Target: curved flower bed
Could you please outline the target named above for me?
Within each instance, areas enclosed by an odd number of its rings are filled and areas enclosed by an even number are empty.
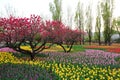
[[[92,64],[97,65],[116,65],[120,64],[113,59],[119,56],[120,56],[120,54],[110,53],[112,52],[107,52],[100,50],[86,50],[85,52],[81,52],[70,54],[60,53],[56,52],[58,53],[51,53],[50,51],[49,56],[47,60],[52,61],[65,62],[69,63],[67,62],[74,63],[85,64],[94,65]]]
[[[15,58],[11,53],[0,53],[0,79],[7,80],[7,79],[11,79],[24,80],[22,79],[29,80],[97,80],[95,79],[102,80],[119,80],[120,78],[120,68],[111,68],[110,66],[106,67],[101,67],[93,65],[91,66],[83,64],[77,64],[69,63],[71,62],[65,63],[66,62],[61,63],[54,59],[54,61],[20,61]],[[89,55],[87,52],[91,52],[90,51],[90,50],[87,50],[85,54],[86,56]],[[114,57],[118,55],[109,54]],[[66,54],[61,57],[65,57],[69,54]],[[91,51],[92,52],[96,52],[95,51]],[[77,55],[79,54],[77,53],[76,53]],[[90,54],[91,55],[93,54],[90,53]],[[93,57],[95,57],[94,56],[90,56]],[[80,53],[83,54],[85,53]],[[95,54],[97,53],[92,53]],[[52,55],[51,53],[50,56]],[[7,62],[4,61],[6,60]],[[59,54],[61,54],[60,52]]]
[[[0,52],[16,52],[16,51],[8,47],[4,47],[6,48],[0,48]],[[19,48],[26,50],[30,50],[32,49],[28,46],[22,46]]]

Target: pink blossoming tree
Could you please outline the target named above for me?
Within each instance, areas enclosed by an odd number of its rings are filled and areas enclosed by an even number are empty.
[[[46,46],[47,40],[44,36],[44,39],[41,34],[43,31],[42,27],[43,28],[45,26],[43,22],[40,17],[40,16],[31,15],[31,17],[29,18],[16,18],[11,16],[10,18],[0,18],[0,23],[1,31],[0,36],[1,36],[0,40],[1,42],[5,42],[6,47],[12,48],[14,50],[20,52],[24,54],[30,55],[32,61],[34,59],[35,55],[45,49],[46,49],[45,44]],[[24,43],[25,44],[29,46],[30,46],[31,50],[26,50],[21,48],[21,47]]]
[[[61,22],[59,21],[46,21],[44,22],[42,21],[40,16],[31,15],[30,18],[16,18],[11,16],[10,18],[0,18],[0,42],[4,42],[6,46],[4,47],[8,47],[11,48],[16,51],[25,54],[30,55],[31,59],[32,60],[33,60],[36,54],[44,50],[45,49],[49,48],[54,44],[56,44],[62,47],[65,53],[66,52],[70,52],[74,43],[80,41],[80,34],[82,34],[83,33],[78,30],[72,30],[70,29]],[[26,50],[20,47],[24,44],[28,46],[30,46],[31,50]],[[68,50],[64,45],[65,43],[68,47]],[[49,46],[47,43],[50,43]],[[47,44],[47,48],[46,45],[46,43]]]
[[[81,34],[82,34],[84,33],[80,31],[76,29],[77,30],[74,30],[70,29],[61,22],[59,21],[50,21],[52,22],[48,21],[47,20],[46,25],[47,25],[45,29],[45,31],[48,31],[44,33],[48,33],[46,35],[50,34],[49,35],[49,39],[50,37],[49,41],[54,44],[56,44],[62,47],[65,53],[66,52],[70,52],[74,43],[77,42],[79,42],[81,40],[80,35]],[[63,46],[66,44],[67,45],[67,49],[66,46]]]

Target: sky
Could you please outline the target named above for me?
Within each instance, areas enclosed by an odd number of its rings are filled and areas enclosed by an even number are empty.
[[[51,19],[52,16],[49,9],[49,3],[52,2],[52,4],[54,0],[0,0],[0,16],[5,17],[9,14],[7,13],[11,13],[12,11],[13,15],[25,17],[28,17],[32,14],[40,15],[43,18],[49,20],[47,19]],[[67,22],[67,13],[69,8],[69,14],[74,17],[74,16],[76,9],[78,1],[84,2],[82,3],[85,5],[87,5],[89,1],[89,0],[62,0],[62,17],[65,23],[66,20]],[[114,7],[114,14],[113,12],[114,17],[116,17],[120,16],[120,11],[119,6],[120,8],[119,4],[120,6],[120,0],[115,0]],[[91,1],[93,2],[93,15],[95,15],[96,7],[96,5],[98,0],[90,0]]]
[[[6,16],[6,9],[12,8],[11,9],[16,11],[16,12],[15,14],[19,16],[29,16],[31,14],[36,14],[49,18],[52,18],[50,17],[51,15],[51,14],[49,10],[49,3],[55,1],[53,0],[0,0],[0,13],[2,16]],[[62,0],[62,5],[63,15],[66,15],[67,14],[67,10],[70,9],[71,13],[71,14],[75,14],[74,13],[76,9],[77,4],[79,0],[67,0]],[[120,16],[120,9],[119,11],[120,0],[115,0],[115,9],[114,14],[115,18],[116,16]],[[86,6],[89,0],[80,0],[81,1],[82,1]],[[93,3],[94,9],[95,7],[95,6],[98,0],[90,0],[94,2]]]
[[[36,14],[46,17],[52,18],[50,17],[51,15],[51,14],[49,10],[49,3],[54,1],[52,0],[0,0],[0,9],[1,11],[0,12],[3,12],[0,14],[3,14],[3,16],[6,16],[6,6],[7,8],[12,7],[14,9],[15,9],[17,15],[22,16],[29,16],[31,14]],[[62,11],[63,15],[65,14],[68,7],[71,8],[71,12],[73,10],[75,10],[76,5],[78,1],[79,0],[63,0],[62,3],[62,7],[63,13]]]

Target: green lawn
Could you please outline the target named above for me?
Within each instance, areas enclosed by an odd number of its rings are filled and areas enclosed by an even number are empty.
[[[85,51],[85,48],[81,45],[73,45],[71,52],[71,53],[76,52],[81,52]],[[64,52],[64,51],[61,47],[61,46],[54,44],[56,45],[53,45],[50,49],[44,50],[47,51],[53,51],[60,52]],[[64,44],[65,48],[67,48],[66,44],[65,46]]]

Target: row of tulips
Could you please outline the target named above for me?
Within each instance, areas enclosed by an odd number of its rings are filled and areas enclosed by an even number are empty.
[[[52,71],[53,71],[63,80],[98,80],[96,79],[101,80],[119,80],[120,76],[119,71],[120,73],[120,69],[111,69],[110,67],[106,67],[102,68],[95,66],[90,67],[86,65],[80,65],[82,66],[70,64],[63,64],[65,63],[61,64],[54,63],[52,67]]]
[[[110,52],[120,53],[120,48],[111,48],[113,49],[110,48],[106,50]]]
[[[0,80],[51,80],[52,78],[55,79],[58,77],[54,76],[55,75],[46,70],[47,69],[47,65],[50,65],[45,63],[47,62],[41,61],[28,61],[20,60],[15,57],[14,56],[12,53],[4,52],[0,52]]]
[[[84,63],[84,59],[86,59],[89,61],[91,58],[95,58],[95,57],[96,55],[98,59],[99,61],[103,59],[104,60],[105,60],[103,54],[102,53],[105,53],[102,51],[97,51],[97,53],[93,50],[94,51],[88,50],[86,53],[76,53],[68,55],[68,54],[63,55],[62,53],[57,53],[59,54],[53,53],[49,53],[49,58],[48,56],[47,61],[25,61],[23,60],[21,61],[12,55],[12,53],[2,52],[0,54],[0,78],[4,80],[6,79],[27,80],[119,80],[120,78],[120,68],[113,68],[110,66],[105,66],[103,67],[95,65],[91,65],[83,64]],[[106,52],[105,57],[108,57],[109,60],[106,60],[107,61],[111,60],[110,63],[114,64],[118,64],[112,59],[115,57],[119,56],[119,54],[115,54],[107,53]],[[82,56],[83,61],[81,61],[81,64],[77,62],[73,62],[75,59],[82,58],[80,57],[77,58],[77,56]],[[59,58],[55,55],[60,55],[61,57],[61,59],[54,59],[55,57]],[[66,62],[67,59],[69,61],[71,58],[71,62]],[[93,63],[96,59],[95,60],[93,60]],[[101,55],[98,54],[102,54],[103,55]],[[89,54],[91,56],[88,56]],[[84,58],[86,56],[88,57]],[[84,54],[84,57],[83,56],[83,54]],[[51,57],[53,58],[50,58]],[[99,59],[100,58],[102,59]]]
[[[111,52],[120,53],[120,47],[119,49],[120,46],[115,45],[117,46],[99,46],[95,45],[93,46],[84,46],[84,48],[91,49],[98,49],[105,50],[109,52]]]

